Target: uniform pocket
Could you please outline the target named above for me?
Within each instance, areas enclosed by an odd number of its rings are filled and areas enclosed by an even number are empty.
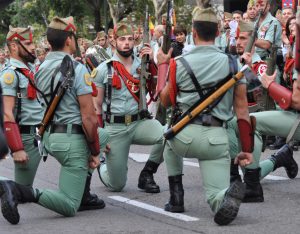
[[[215,159],[225,155],[226,154],[228,154],[229,149],[229,145],[227,136],[215,136],[213,137],[209,137],[208,140],[210,146],[209,148],[210,156],[214,157]]]
[[[68,158],[70,148],[71,144],[72,143],[51,143],[50,145],[50,149],[52,156],[54,156],[60,163],[64,163]]]
[[[179,134],[175,136],[173,140],[169,141],[170,144],[173,149],[177,155],[184,157],[185,157],[190,147],[192,142],[193,142],[193,138],[190,137],[186,135],[182,134]]]

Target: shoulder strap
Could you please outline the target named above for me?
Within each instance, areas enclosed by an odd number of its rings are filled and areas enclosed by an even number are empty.
[[[195,87],[197,92],[198,92],[200,99],[203,97],[203,92],[201,87],[195,76],[195,75],[189,64],[187,62],[183,57],[180,57],[179,60],[182,64],[191,78],[193,83]]]
[[[21,90],[19,84],[20,86],[20,80],[18,72],[14,69],[15,75],[16,73],[17,81],[17,110],[15,118],[16,123],[19,123],[21,119]]]
[[[108,70],[107,73],[107,84],[105,88],[105,99],[107,106],[106,114],[106,118],[110,118],[111,114],[111,105],[112,89],[112,66],[111,62],[108,62],[107,65]]]

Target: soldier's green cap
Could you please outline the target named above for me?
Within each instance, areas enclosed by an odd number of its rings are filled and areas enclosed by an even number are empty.
[[[32,32],[30,27],[24,28],[15,28],[11,26],[9,26],[9,31],[6,37],[6,40],[9,41],[19,41],[30,40],[32,43],[33,35],[32,37]]]
[[[103,31],[101,31],[97,33],[97,37],[99,38],[106,37],[107,36],[105,32]]]
[[[247,7],[248,8],[256,6],[255,5],[255,0],[249,0]]]
[[[254,26],[252,22],[248,22],[241,20],[239,23],[239,31],[242,32],[252,32],[254,30]]]
[[[49,28],[55,29],[68,32],[76,32],[76,28],[74,22],[74,20],[72,16],[70,16],[66,18],[62,18],[55,16],[50,23],[48,27]]]
[[[111,34],[115,33],[114,32],[114,31],[111,27],[108,31],[108,35]]]
[[[232,14],[228,12],[224,12],[224,17],[229,18],[227,19],[232,19],[233,17],[233,15]]]
[[[129,35],[133,35],[133,30],[131,26],[127,24],[121,24],[117,25],[114,32],[115,38],[124,36]]]
[[[207,22],[218,23],[218,20],[215,11],[211,8],[204,8],[196,7],[193,11],[192,13],[193,17],[193,21],[200,21]]]

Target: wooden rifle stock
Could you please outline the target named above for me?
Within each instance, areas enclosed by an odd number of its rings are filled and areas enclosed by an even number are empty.
[[[164,137],[168,140],[175,136],[178,133],[190,122],[203,111],[211,104],[215,101],[234,85],[236,82],[243,78],[244,74],[244,72],[249,68],[246,64],[240,71],[224,84],[205,99],[200,101],[200,102],[191,112],[186,115],[178,122],[164,133]]]
[[[51,103],[51,104],[44,117],[42,121],[38,131],[38,135],[41,136],[43,135],[46,129],[54,114],[56,108],[60,100],[60,96],[56,95]]]

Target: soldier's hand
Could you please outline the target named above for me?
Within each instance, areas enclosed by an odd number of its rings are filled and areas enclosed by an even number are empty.
[[[103,152],[108,153],[109,153],[110,149],[111,149],[109,144],[107,144],[106,147]]]
[[[173,48],[170,48],[169,52],[168,50],[168,54],[165,54],[162,50],[162,48],[159,48],[157,55],[157,63],[158,65],[164,63],[169,63],[173,50]]]
[[[88,163],[89,163],[89,167],[92,169],[93,169],[97,168],[100,164],[100,158],[97,156],[93,156],[92,154],[89,158]]]
[[[244,167],[252,163],[253,161],[253,157],[252,153],[242,152],[240,152],[235,159],[234,163],[237,164],[238,164],[242,167]]]
[[[241,63],[242,61],[250,67],[252,67],[252,54],[248,52],[245,52],[240,58]]]
[[[153,49],[151,48],[149,43],[144,43],[144,45],[142,49],[140,51],[140,58],[141,58],[146,55],[149,55],[150,60],[153,60]]]
[[[16,163],[20,163],[24,164],[28,162],[29,160],[29,158],[27,154],[24,150],[20,150],[20,151],[15,152],[12,154],[14,162]]]
[[[262,76],[261,77],[261,82],[263,87],[267,89],[268,89],[270,84],[275,81],[275,79],[277,74],[276,70],[275,73],[271,76],[269,76],[264,72]]]

